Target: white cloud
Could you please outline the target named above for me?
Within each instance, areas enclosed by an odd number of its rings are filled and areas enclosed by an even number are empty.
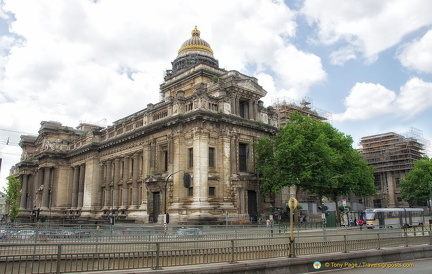
[[[323,69],[320,58],[316,55],[304,52],[299,50],[293,46],[286,46],[285,48],[281,48],[275,52],[274,57],[276,61],[273,67],[278,78],[281,83],[288,91],[288,97],[295,99],[299,99],[305,96],[312,85],[319,83],[326,79],[326,73]]]
[[[432,73],[432,30],[429,30],[421,39],[413,41],[407,44],[403,47],[401,52],[398,57],[402,64],[406,67],[422,72],[428,73]]]
[[[432,82],[426,82],[418,78],[411,78],[405,85],[401,87],[400,93],[395,103],[396,114],[398,114],[405,119],[410,119],[418,115],[427,109],[432,107]]]
[[[380,84],[366,83],[357,83],[351,90],[349,96],[345,100],[346,111],[341,114],[333,114],[333,119],[337,121],[341,121],[349,119],[354,120],[359,120],[366,119],[389,112],[393,103],[396,98],[395,92],[387,89]]]
[[[348,61],[357,58],[357,55],[355,51],[356,50],[351,47],[347,47],[334,51],[330,54],[330,63],[336,65],[340,65],[340,66],[344,64]]]
[[[259,84],[267,91],[267,95],[262,99],[265,105],[271,105],[274,99],[278,97],[273,77],[271,75],[261,72],[254,76],[258,79]]]
[[[302,12],[311,24],[316,24],[318,28],[317,37],[319,41],[327,45],[330,45],[342,42],[343,47],[347,44],[352,46],[365,57],[368,62],[374,61],[379,53],[399,43],[404,36],[422,27],[432,25],[432,2],[428,0],[393,0],[387,1],[365,0],[360,1],[356,0],[306,0],[303,7]],[[344,58],[348,60],[351,58]]]
[[[432,106],[432,83],[424,81],[418,78],[413,78],[400,88],[400,94],[386,88],[379,84],[367,83],[357,83],[351,90],[349,95],[344,102],[346,109],[345,113],[332,114],[335,121],[358,120],[365,120],[383,115],[390,114],[400,117],[404,120],[408,120],[413,118]]]

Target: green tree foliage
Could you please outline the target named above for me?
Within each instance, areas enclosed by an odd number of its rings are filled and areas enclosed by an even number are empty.
[[[6,203],[8,206],[9,211],[8,213],[11,220],[12,221],[14,221],[17,217],[19,212],[20,196],[21,195],[20,191],[20,187],[21,183],[15,176],[12,175],[8,177],[7,178],[8,181],[7,186],[4,190],[6,194]]]
[[[425,202],[429,200],[429,197],[432,186],[432,159],[426,156],[424,158],[414,161],[414,165],[413,169],[408,172],[405,179],[401,181],[400,185],[401,187],[401,195],[404,200],[410,203],[417,202]]]
[[[280,129],[278,134],[270,138],[262,138],[255,145],[257,158],[256,163],[257,172],[260,174],[261,188],[264,192],[280,192],[283,187],[295,185],[299,188],[321,197],[326,197],[336,202],[340,196],[352,193],[359,196],[371,195],[375,193],[373,170],[367,164],[359,152],[352,147],[353,139],[341,133],[328,123],[322,122],[310,117],[302,116],[299,112],[292,115],[286,126]]]

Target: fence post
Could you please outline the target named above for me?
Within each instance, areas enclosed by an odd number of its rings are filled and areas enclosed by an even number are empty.
[[[429,231],[430,245],[432,245],[432,232],[431,225]]]
[[[231,259],[230,263],[235,263],[235,245],[234,240],[230,240],[231,242]]]
[[[161,269],[160,264],[160,242],[156,242],[156,256],[155,267],[152,269],[156,270],[160,270]]]
[[[348,253],[347,246],[347,235],[343,235],[344,239],[344,252],[342,253]]]
[[[63,245],[59,244],[57,250],[56,268],[56,272],[57,274],[61,273],[60,270],[61,260],[62,246]]]
[[[380,250],[381,248],[380,238],[380,234],[378,232],[377,235],[377,242],[378,246],[377,249]]]

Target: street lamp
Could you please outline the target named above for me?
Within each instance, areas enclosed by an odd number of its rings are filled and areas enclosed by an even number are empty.
[[[184,172],[184,170],[179,170],[175,172],[168,175],[165,182],[164,193],[164,230],[164,235],[166,235],[166,226],[169,222],[169,215],[167,212],[167,186],[169,178],[173,175],[180,172]],[[185,173],[185,175],[188,174],[189,176],[184,176],[184,181],[186,177],[188,177],[189,179],[189,183],[190,181],[190,176],[188,173]]]

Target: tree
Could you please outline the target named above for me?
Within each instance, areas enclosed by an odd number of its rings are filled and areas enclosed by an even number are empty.
[[[401,197],[411,205],[414,202],[424,202],[428,201],[431,197],[432,185],[432,159],[426,156],[424,158],[414,161],[414,165],[413,169],[408,172],[405,178],[400,182],[401,190]]]
[[[353,139],[349,136],[345,135],[327,123],[319,121],[311,117],[303,116],[299,113],[294,113],[284,127],[273,137],[260,139],[255,145],[257,158],[256,163],[256,168],[261,180],[261,189],[265,192],[280,192],[283,187],[295,185],[298,190],[302,189],[316,195],[320,198],[326,197],[337,203],[338,197],[352,193],[359,196],[371,195],[375,193],[373,171],[364,160],[360,153],[352,147]]]
[[[13,222],[17,218],[19,211],[20,195],[21,195],[20,191],[20,187],[21,183],[15,176],[11,175],[12,176],[7,177],[8,182],[7,184],[7,188],[3,188],[6,194],[6,199],[5,201],[8,207],[8,213],[11,221]]]

